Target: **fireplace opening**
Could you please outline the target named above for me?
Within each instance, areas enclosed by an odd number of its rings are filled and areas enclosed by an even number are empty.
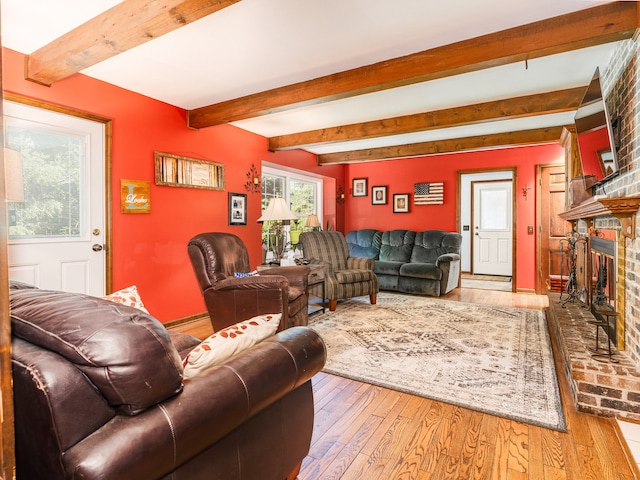
[[[608,322],[608,328],[605,329],[612,343],[617,347],[617,325],[616,316],[612,315],[607,316],[600,313],[604,310],[616,311],[616,279],[617,273],[616,250],[616,242],[614,241],[597,237],[590,237],[591,271],[591,292],[591,312],[598,321],[604,322]]]

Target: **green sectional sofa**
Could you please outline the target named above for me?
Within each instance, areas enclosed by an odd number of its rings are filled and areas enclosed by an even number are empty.
[[[375,261],[374,272],[378,278],[380,289],[416,294],[439,296],[449,292],[458,286],[461,272],[460,259],[460,250],[462,237],[459,233],[436,230],[419,231],[403,230],[380,231],[371,229],[348,231],[346,238],[351,256],[369,258]]]

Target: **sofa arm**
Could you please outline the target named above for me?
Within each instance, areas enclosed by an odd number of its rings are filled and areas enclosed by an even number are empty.
[[[347,257],[347,269],[364,270],[374,270],[375,261],[369,258],[355,257]]]
[[[440,281],[440,295],[445,294],[457,287],[458,288],[461,270],[460,254],[448,253],[440,256],[436,261],[436,265],[442,272],[442,277]]]
[[[214,367],[187,381],[182,393],[137,416],[131,417],[118,416],[64,453],[64,462],[70,478],[117,478],[121,480],[162,477],[213,445],[255,415],[305,383],[322,368],[326,359],[326,349],[320,336],[309,327],[293,327],[262,342],[224,364]]]
[[[459,254],[451,253],[447,253],[449,254],[444,254],[438,257],[436,261],[436,266],[440,266],[440,263],[447,262],[460,261],[460,256]]]
[[[284,276],[289,282],[290,286],[297,286],[307,292],[308,276],[310,271],[309,267],[303,266],[281,266],[279,267],[274,267],[261,271],[260,274],[265,276],[276,275]]]

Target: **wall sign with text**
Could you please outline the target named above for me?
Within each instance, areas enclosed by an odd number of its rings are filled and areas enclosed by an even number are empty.
[[[150,182],[137,180],[121,179],[121,213],[150,213]]]

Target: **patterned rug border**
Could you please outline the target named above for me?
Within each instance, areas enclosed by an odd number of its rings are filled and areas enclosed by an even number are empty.
[[[545,311],[489,304],[479,304],[467,302],[454,302],[433,297],[416,297],[426,299],[435,303],[466,305],[482,309],[493,309],[517,311],[522,310],[528,310],[540,312],[543,325],[544,341],[549,352],[552,365],[551,371],[554,389],[555,410],[558,416],[558,424],[554,425],[517,414],[508,414],[490,409],[481,405],[458,401],[448,398],[443,398],[410,388],[406,388],[383,380],[372,380],[353,372],[346,372],[334,369],[327,365],[323,368],[324,372],[365,383],[382,387],[401,392],[426,398],[464,408],[516,421],[562,432],[566,432],[566,419],[560,393],[554,357],[548,325],[547,316]],[[383,304],[387,298],[400,297],[407,297],[407,295],[381,292],[378,296],[378,305],[370,305],[368,297],[357,297],[340,302],[338,306],[338,314],[341,306],[344,308],[345,303],[357,302],[358,306],[377,308],[387,308]],[[312,329],[314,324],[326,319],[337,312],[330,312],[310,317],[309,325]]]

